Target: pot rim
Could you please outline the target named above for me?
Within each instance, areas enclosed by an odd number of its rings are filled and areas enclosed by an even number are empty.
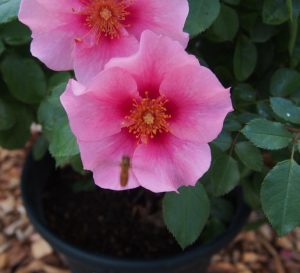
[[[220,250],[234,238],[242,228],[247,221],[250,211],[249,207],[244,203],[241,189],[238,189],[237,209],[227,230],[210,242],[201,245],[175,255],[151,260],[134,259],[114,257],[103,254],[89,252],[83,250],[77,246],[66,242],[61,239],[45,225],[38,215],[37,209],[30,205],[32,202],[31,196],[26,188],[26,183],[31,177],[32,168],[29,168],[34,164],[42,164],[44,160],[39,161],[35,161],[30,153],[24,166],[21,178],[21,193],[24,205],[26,209],[29,219],[38,232],[57,250],[68,256],[73,260],[84,260],[91,264],[98,264],[100,263],[108,267],[112,267],[135,268],[160,268],[178,264],[188,263],[198,257],[202,257],[209,256],[219,250]]]

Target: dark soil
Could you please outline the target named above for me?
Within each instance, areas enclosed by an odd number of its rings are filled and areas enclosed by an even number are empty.
[[[141,188],[128,191],[114,191],[102,189],[94,185],[91,176],[80,176],[70,168],[54,172],[53,177],[49,180],[43,201],[48,226],[64,240],[70,243],[88,251],[123,258],[155,259],[182,253],[182,249],[165,227],[162,215],[162,204],[163,194],[156,194]],[[228,200],[211,200],[211,216],[200,238],[191,246],[186,251],[202,243],[212,240],[225,231],[234,214],[234,205],[229,194]]]
[[[47,220],[50,227],[63,239],[72,244],[93,252],[122,257],[150,259],[166,256],[173,255],[182,251],[172,236],[167,230],[164,225],[161,213],[161,205],[163,195],[150,192],[143,189],[139,189],[123,192],[104,190],[96,187],[92,190],[78,191],[78,188],[89,188],[89,182],[86,178],[82,182],[82,178],[68,169],[68,171],[59,171],[52,177],[43,200]],[[74,193],[74,184],[77,188]],[[81,186],[86,182],[86,187]]]

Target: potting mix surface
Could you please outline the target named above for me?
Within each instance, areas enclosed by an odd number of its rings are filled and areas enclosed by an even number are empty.
[[[148,240],[152,244],[148,248],[148,253],[154,258],[158,249],[165,255],[176,253],[179,249],[170,234],[164,229],[159,210],[161,196],[157,195],[157,202],[153,202],[153,194],[138,190],[124,194],[114,193],[115,205],[111,201],[112,192],[102,191],[100,195],[98,190],[93,193],[94,200],[87,187],[85,192],[78,194],[72,194],[82,189],[82,183],[72,187],[67,186],[63,187],[65,191],[64,200],[69,200],[63,205],[58,197],[54,205],[46,205],[51,224],[51,213],[57,212],[60,206],[69,206],[72,210],[72,214],[60,211],[61,220],[66,227],[79,226],[81,236],[70,232],[69,236],[75,243],[80,244],[87,241],[87,233],[93,232],[93,239],[110,234],[115,234],[108,239],[106,246],[98,242],[91,247],[101,247],[107,251],[115,252],[118,256],[129,255],[138,257],[142,248],[138,243],[147,236]],[[25,151],[7,151],[0,148],[0,273],[69,273],[67,266],[55,251],[35,232],[28,219],[21,201],[19,183],[21,170],[25,156]],[[300,229],[297,229],[286,237],[276,238],[275,234],[268,225],[264,225],[255,231],[244,231],[224,250],[213,257],[209,272],[210,273],[300,273]],[[100,225],[106,220],[112,223],[111,229],[105,229],[96,227],[92,230],[87,229],[95,221]],[[85,205],[78,210],[78,204],[88,203],[92,201],[96,211],[92,215]],[[127,234],[134,243],[128,248],[128,238],[121,240],[121,233]],[[79,213],[85,214],[85,222],[73,220]],[[123,219],[124,224],[116,228],[114,224],[116,218]],[[52,219],[52,225],[57,227],[62,224]],[[253,214],[250,220],[259,219],[259,215]],[[51,194],[45,197],[46,202],[51,200]],[[137,200],[132,200],[134,195]],[[143,247],[147,246],[146,240]],[[122,206],[122,211],[118,210]],[[107,210],[111,211],[107,214]]]
[[[99,253],[121,257],[149,259],[165,256],[168,256],[182,252],[175,240],[165,227],[161,212],[162,194],[155,194],[140,188],[128,191],[119,191],[105,190],[95,186],[93,182],[77,174],[69,167],[61,171],[57,171],[51,178],[43,199],[47,222],[49,227],[63,239],[71,244],[95,253]]]

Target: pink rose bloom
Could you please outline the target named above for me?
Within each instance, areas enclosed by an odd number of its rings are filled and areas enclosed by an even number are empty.
[[[140,48],[136,54],[129,57],[113,59],[105,67],[88,85],[82,85],[74,80],[70,80],[65,92],[61,97],[61,101],[68,115],[71,127],[77,139],[85,169],[93,171],[96,184],[101,187],[116,190],[130,189],[141,186],[154,192],[176,191],[180,186],[195,185],[197,181],[209,168],[211,161],[210,149],[208,143],[217,137],[222,128],[225,116],[232,108],[229,90],[224,88],[213,73],[208,69],[200,65],[195,57],[186,53],[180,44],[167,37],[157,35],[149,31],[145,31],[141,37]]]
[[[188,12],[188,0],[182,0],[22,0],[19,15],[19,20],[31,28],[33,40],[31,46],[31,52],[51,69],[60,71],[74,69],[78,81],[85,82],[97,74],[112,57],[118,57],[129,56],[137,51],[141,33],[147,29],[159,34],[166,35],[178,41],[185,47],[188,41],[188,35],[182,31]]]

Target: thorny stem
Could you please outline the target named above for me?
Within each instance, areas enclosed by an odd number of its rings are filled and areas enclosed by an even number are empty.
[[[297,143],[300,137],[300,131],[297,131],[299,132],[295,135],[294,139],[295,143]]]
[[[287,127],[287,129],[288,131],[300,134],[300,129],[299,128]]]
[[[297,144],[300,137],[300,131],[299,131],[294,135],[293,140],[293,144],[296,145]]]

